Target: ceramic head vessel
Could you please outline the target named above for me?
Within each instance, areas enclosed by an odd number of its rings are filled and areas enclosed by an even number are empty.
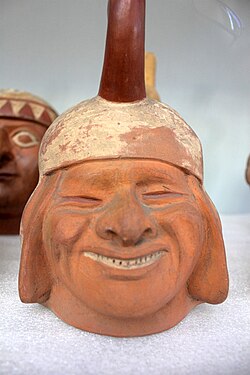
[[[199,139],[175,110],[157,101],[146,98],[144,78],[144,38],[145,0],[110,0],[108,10],[108,28],[104,64],[98,97],[80,103],[56,119],[44,137],[40,151],[40,181],[24,212],[22,223],[23,244],[19,280],[20,299],[27,303],[38,302],[48,307],[64,321],[78,328],[96,333],[115,336],[136,336],[151,334],[168,329],[179,323],[193,307],[202,302],[217,303],[223,302],[227,295],[228,281],[224,247],[219,216],[203,188],[202,153]]]
[[[27,201],[34,189],[38,181],[38,152],[41,140],[48,127],[58,115],[49,104],[40,98],[27,92],[12,90],[0,90],[0,234],[18,234],[19,230],[22,212]]]

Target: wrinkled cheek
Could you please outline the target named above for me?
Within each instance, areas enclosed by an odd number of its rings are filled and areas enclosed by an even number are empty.
[[[173,272],[178,272],[177,279],[178,277],[178,284],[183,285],[189,278],[201,252],[204,240],[205,232],[204,221],[199,211],[198,211],[192,207],[181,207],[171,212],[166,212],[165,215],[159,215],[158,222],[160,226],[170,239],[171,247],[170,252],[171,250],[172,263],[174,266]]]
[[[80,258],[89,227],[90,219],[83,215],[75,214],[74,212],[66,210],[57,210],[53,212],[53,208],[44,221],[43,234],[44,238],[44,242],[46,245],[46,251],[53,270],[59,279],[72,275],[75,271],[74,269],[78,262],[76,258]],[[74,262],[70,261],[74,258]]]

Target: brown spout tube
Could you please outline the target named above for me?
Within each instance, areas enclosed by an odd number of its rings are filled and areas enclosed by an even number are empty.
[[[144,99],[146,95],[144,76],[144,54],[145,32],[145,0],[109,0],[108,11],[108,24],[105,55],[99,93],[101,97],[107,100],[115,102],[131,102]]]

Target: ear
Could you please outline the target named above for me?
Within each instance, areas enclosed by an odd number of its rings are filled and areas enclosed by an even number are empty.
[[[191,296],[198,300],[214,304],[221,303],[226,299],[228,292],[228,275],[226,262],[224,245],[220,220],[217,211],[200,183],[195,177],[190,175],[188,178],[188,182],[198,205],[205,219],[206,225],[206,232],[204,245],[200,257],[188,282],[188,289]]]
[[[41,303],[46,301],[49,297],[52,284],[52,278],[50,274],[49,268],[44,249],[42,238],[43,217],[57,183],[57,180],[60,174],[59,175],[45,176],[39,183],[32,195],[25,208],[22,219],[21,226],[22,247],[21,260],[19,274],[19,292],[20,298],[24,303],[33,302],[37,302]]]

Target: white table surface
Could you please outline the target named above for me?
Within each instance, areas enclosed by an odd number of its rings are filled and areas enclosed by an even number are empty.
[[[228,265],[230,277],[230,291],[228,299],[222,305],[212,305],[204,304],[197,307],[180,323],[172,329],[163,333],[139,338],[116,338],[101,336],[81,331],[62,322],[49,310],[37,304],[22,304],[19,299],[17,289],[17,278],[19,265],[20,241],[18,236],[0,236],[0,375],[22,374],[69,375],[107,374],[122,375],[128,374],[183,375],[207,375],[241,375],[250,374],[250,214],[238,216],[222,216],[223,229],[227,252]]]

